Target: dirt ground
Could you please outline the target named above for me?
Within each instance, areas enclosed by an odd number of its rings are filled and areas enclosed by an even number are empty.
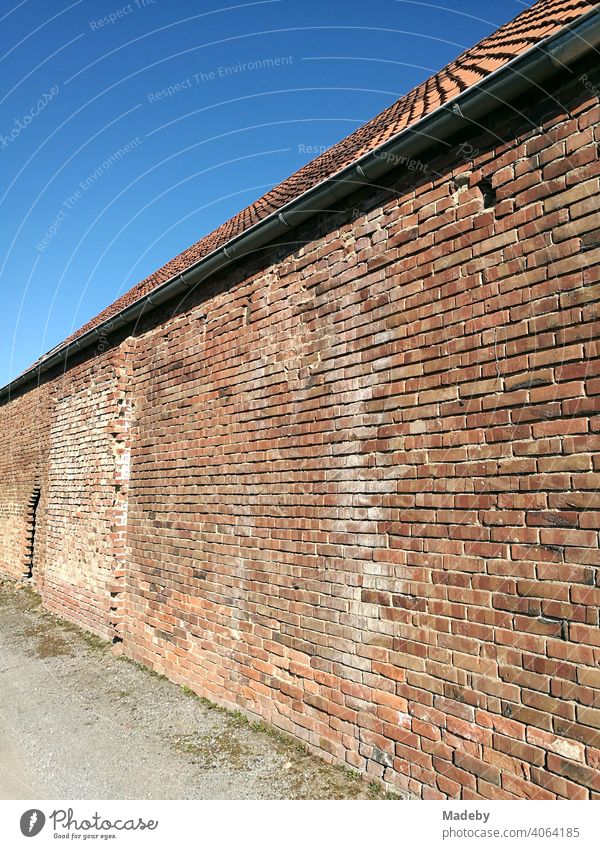
[[[243,716],[221,710],[145,669],[112,654],[108,645],[43,611],[38,597],[26,589],[0,580],[0,799],[390,799],[377,784],[367,784],[349,771],[328,765],[307,753],[303,747],[246,720]]]

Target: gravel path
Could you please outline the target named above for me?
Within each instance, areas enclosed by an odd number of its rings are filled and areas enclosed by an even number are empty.
[[[116,658],[105,644],[45,612],[34,594],[9,582],[0,582],[0,799],[303,799],[382,799],[381,791],[307,754],[301,746],[251,726],[246,720],[205,703],[164,679],[121,658]]]

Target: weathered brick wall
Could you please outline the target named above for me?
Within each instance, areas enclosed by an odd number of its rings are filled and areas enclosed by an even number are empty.
[[[30,572],[33,564],[36,574],[43,555],[45,543],[46,467],[48,436],[48,406],[49,384],[14,397],[10,403],[0,405],[0,433],[2,441],[0,456],[0,572],[17,579],[23,578]],[[35,563],[32,564],[31,538],[33,529],[31,504],[37,489],[41,490],[42,498],[38,506],[35,533]]]
[[[118,387],[125,347],[118,347],[72,367],[0,406],[0,426],[5,446],[1,456],[0,525],[1,553],[0,570],[13,577],[22,577],[32,565],[33,583],[42,594],[48,608],[109,639],[120,636],[116,629],[119,617],[108,615],[118,601],[118,558],[122,556],[124,530],[119,528],[123,512],[117,487],[121,488],[119,462],[122,434]],[[36,518],[33,564],[30,545],[30,501],[35,488],[41,492]]]
[[[255,269],[221,281],[171,321],[168,316],[138,337],[133,385],[134,422],[129,532],[127,653],[208,696],[249,709],[334,757],[424,797],[586,797],[599,783],[598,552],[594,451],[598,447],[596,315],[593,235],[599,165],[596,99],[579,83],[559,96],[568,99],[574,117],[554,113],[550,101],[535,111],[535,123],[547,115],[542,131],[521,118],[501,126],[505,145],[487,137],[458,140],[447,156],[398,179],[390,192],[355,200],[356,209],[297,235],[307,246],[284,248]]]
[[[600,669],[598,516],[599,388],[598,83],[584,67],[579,77],[547,98],[496,114],[493,133],[458,137],[431,161],[398,168],[386,186],[361,192],[349,206],[293,234],[294,242],[274,247],[215,280],[185,303],[157,314],[100,363],[93,379],[85,369],[60,385],[50,416],[48,476],[69,468],[79,499],[67,495],[57,518],[50,519],[46,570],[57,569],[51,599],[56,606],[63,580],[63,613],[78,619],[89,595],[108,633],[118,627],[126,653],[216,701],[240,707],[298,736],[322,753],[423,798],[600,798]],[[69,563],[61,565],[57,527],[68,541]],[[67,458],[72,450],[93,471],[90,478]]]

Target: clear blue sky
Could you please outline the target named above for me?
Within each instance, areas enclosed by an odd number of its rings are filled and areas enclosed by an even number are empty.
[[[315,156],[319,149],[335,143],[529,4],[515,0],[442,0],[439,4],[393,0],[273,0],[242,3],[224,0],[0,0],[0,230],[1,236],[0,387],[137,282]]]

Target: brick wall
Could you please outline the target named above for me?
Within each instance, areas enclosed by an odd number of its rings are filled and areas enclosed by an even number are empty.
[[[23,578],[35,567],[35,574],[43,558],[46,498],[45,482],[48,439],[48,419],[47,415],[49,384],[15,397],[10,403],[0,405],[0,432],[2,439],[0,457],[0,572],[17,579]],[[42,495],[37,511],[35,550],[35,565],[31,548],[33,525],[31,507],[35,492],[39,488]]]
[[[598,81],[583,67],[574,82],[514,111],[497,111],[492,134],[461,136],[418,168],[398,168],[386,185],[359,193],[348,206],[293,233],[294,242],[274,246],[138,326],[131,338],[3,407],[2,433],[11,433],[17,490],[6,490],[0,516],[7,545],[2,567],[14,573],[33,471],[32,434],[17,424],[43,392],[42,473],[49,482],[40,507],[44,523],[43,591],[50,605],[101,633],[122,637],[125,653],[216,701],[243,708],[304,740],[321,754],[422,798],[600,798],[599,463],[599,389]]]
[[[118,599],[119,558],[122,554],[122,530],[118,527],[122,521],[120,456],[122,436],[119,405],[119,370],[126,349],[124,345],[84,362],[75,363],[66,373],[56,374],[0,407],[0,430],[6,448],[0,458],[0,479],[4,482],[0,491],[0,569],[9,576],[19,578],[31,571],[34,586],[41,592],[48,608],[108,639],[120,636],[117,630],[118,617],[108,615]],[[35,524],[35,541],[31,552],[31,494],[39,489],[40,495]]]

